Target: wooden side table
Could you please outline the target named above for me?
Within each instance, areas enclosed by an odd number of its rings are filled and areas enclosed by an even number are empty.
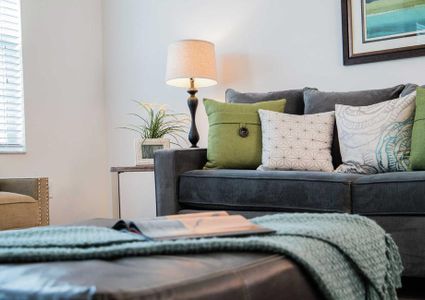
[[[154,172],[154,164],[147,164],[145,165],[137,166],[115,167],[111,167],[110,171],[112,172],[114,177],[113,180],[113,198],[114,206],[113,204],[114,209],[113,213],[114,217],[122,218],[122,206],[121,197],[120,174],[130,172]]]

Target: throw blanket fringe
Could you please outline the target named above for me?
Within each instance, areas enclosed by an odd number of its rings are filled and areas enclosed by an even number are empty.
[[[160,254],[180,254],[222,251],[255,251],[281,254],[290,258],[306,271],[327,299],[373,299],[397,299],[396,288],[401,286],[400,275],[402,271],[401,259],[396,245],[390,236],[372,220],[360,216],[344,214],[276,214],[253,219],[254,223],[276,230],[276,234],[235,238],[219,238],[153,242],[142,241],[143,237],[134,234],[118,232],[108,228],[89,226],[46,227],[0,232],[0,263],[95,259],[113,259],[121,257]]]
[[[400,273],[401,274],[403,270],[401,258],[399,254],[398,248],[393,239],[386,233],[385,238],[387,247],[386,251],[386,255],[388,259],[387,262],[387,272],[385,278],[386,284],[383,286],[384,298],[393,299],[397,299],[397,295],[395,290],[387,287],[400,287],[402,286]]]

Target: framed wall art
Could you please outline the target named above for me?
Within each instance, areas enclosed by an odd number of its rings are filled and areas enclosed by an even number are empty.
[[[425,55],[425,0],[341,0],[343,33],[343,51],[344,65],[349,65],[413,57]]]

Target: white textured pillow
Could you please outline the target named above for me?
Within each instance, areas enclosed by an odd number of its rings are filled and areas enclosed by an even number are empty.
[[[259,167],[260,170],[298,170],[321,171],[330,172],[334,170],[332,165],[331,148],[335,118],[334,117],[334,112],[306,115],[297,115],[280,113],[264,110],[259,110],[262,132],[262,166]]]
[[[402,171],[406,171],[409,164],[412,128],[415,108],[416,92],[403,97],[368,106],[363,106],[357,107],[342,105],[336,105],[336,120],[338,132],[340,148],[343,164],[338,167],[336,171],[342,173],[352,173],[369,174]]]

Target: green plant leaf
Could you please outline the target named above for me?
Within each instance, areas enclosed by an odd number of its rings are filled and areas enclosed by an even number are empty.
[[[148,104],[141,101],[132,100],[142,110],[143,114],[135,113],[129,113],[129,115],[136,118],[141,121],[141,124],[132,124],[119,128],[130,130],[139,134],[144,138],[161,138],[168,136],[171,138],[177,138],[173,135],[178,134],[180,139],[181,137],[180,133],[187,133],[188,127],[190,120],[187,114],[183,113],[175,113],[168,111],[161,106],[152,104]]]

